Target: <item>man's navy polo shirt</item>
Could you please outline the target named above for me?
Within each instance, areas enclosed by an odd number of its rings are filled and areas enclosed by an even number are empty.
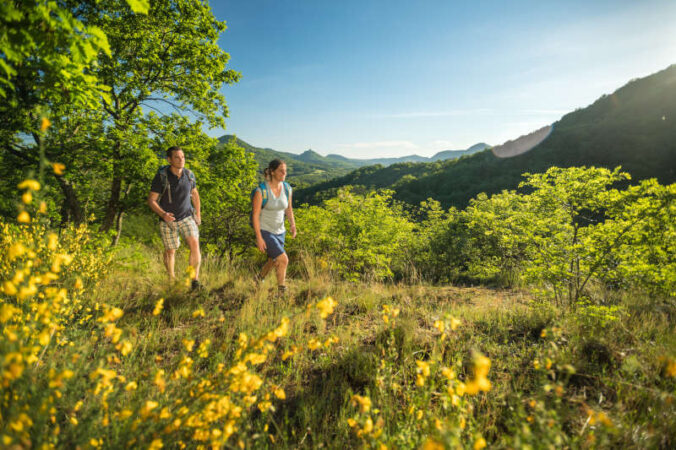
[[[168,168],[166,169],[168,182],[170,186],[172,203],[169,202],[169,193],[165,192],[162,196],[163,188],[161,177],[159,173],[156,174],[151,186],[151,192],[160,194],[159,204],[162,209],[167,212],[173,213],[176,221],[183,219],[191,215],[193,211],[191,200],[191,190],[196,187],[191,181],[185,170],[183,170],[180,179]]]

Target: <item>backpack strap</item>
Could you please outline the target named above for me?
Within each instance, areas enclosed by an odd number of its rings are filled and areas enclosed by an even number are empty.
[[[269,195],[268,192],[267,184],[265,182],[261,182],[257,188],[261,190],[262,200],[261,209],[265,206],[268,200]]]
[[[283,184],[284,190],[288,201],[291,188],[289,184],[288,183],[284,181]]]
[[[196,178],[193,172],[190,170],[186,168],[182,169],[185,171],[189,178],[192,184],[192,185],[196,187]]]
[[[162,192],[159,199],[163,198],[165,193],[168,193],[169,197],[169,203],[172,203],[170,184],[169,184],[167,171],[169,167],[168,165],[164,165],[158,169],[158,174],[160,175],[160,179],[163,187]]]

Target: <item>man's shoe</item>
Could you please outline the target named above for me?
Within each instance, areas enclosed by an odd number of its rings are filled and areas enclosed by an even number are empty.
[[[191,290],[197,290],[202,288],[203,286],[197,279],[193,279],[191,283]]]
[[[279,285],[278,288],[278,296],[283,297],[285,297],[287,294],[287,287],[284,285]]]

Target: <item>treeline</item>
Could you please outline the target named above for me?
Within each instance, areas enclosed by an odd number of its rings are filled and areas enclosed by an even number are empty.
[[[518,191],[507,191],[491,196],[482,193],[470,201],[468,208],[443,210],[438,201],[429,199],[413,211],[404,209],[402,203],[394,200],[392,191],[356,193],[349,187],[339,190],[337,196],[326,200],[319,206],[312,206],[297,211],[299,238],[289,244],[293,259],[302,259],[303,254],[319,257],[321,267],[345,279],[397,279],[445,282],[498,283],[502,285],[526,284],[542,288],[560,304],[573,305],[598,289],[641,288],[665,295],[674,295],[676,289],[676,184],[662,186],[654,179],[644,180],[633,186],[618,187],[631,177],[625,172],[600,168],[555,168],[540,174],[527,174]]]
[[[463,208],[479,193],[495,194],[505,189],[515,189],[521,181],[521,174],[543,172],[553,166],[561,167],[590,166],[612,168],[620,166],[638,180],[654,177],[666,185],[676,180],[676,64],[664,70],[645,78],[632,81],[612,94],[605,95],[589,106],[568,114],[554,124],[552,133],[546,140],[527,153],[509,158],[498,158],[489,150],[455,160],[434,163],[398,164],[387,167],[372,167],[359,169],[343,177],[308,187],[297,192],[298,201],[317,204],[345,185],[362,186],[367,189],[382,188],[395,190],[394,198],[415,205],[430,197],[439,201],[444,208],[451,207]]]

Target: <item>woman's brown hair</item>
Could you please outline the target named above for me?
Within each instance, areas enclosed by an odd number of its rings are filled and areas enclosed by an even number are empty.
[[[264,175],[265,179],[271,179],[271,173],[279,168],[280,165],[285,164],[286,164],[283,160],[279,159],[273,159],[269,164],[267,168],[264,171]]]

